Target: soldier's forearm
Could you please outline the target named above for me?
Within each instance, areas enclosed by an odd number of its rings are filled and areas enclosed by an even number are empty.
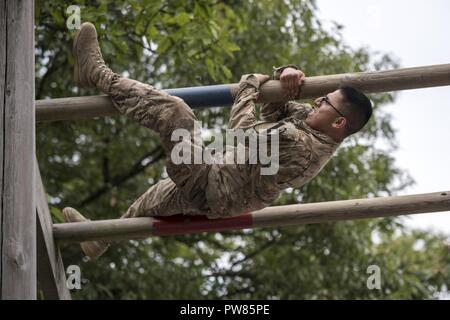
[[[254,75],[244,75],[241,79],[238,91],[235,97],[235,100],[231,111],[229,124],[229,128],[242,128],[252,126],[256,121],[255,103],[258,96],[259,82]]]

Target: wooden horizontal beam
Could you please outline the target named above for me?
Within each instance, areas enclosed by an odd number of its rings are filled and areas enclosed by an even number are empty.
[[[350,85],[366,93],[373,93],[450,85],[450,64],[436,65],[393,70],[355,73],[308,77],[302,87],[300,98],[315,98],[335,90],[341,85]],[[103,116],[113,116],[119,114],[108,96],[89,96],[85,97],[77,97],[41,100],[36,100],[36,121],[48,121],[85,119]],[[164,90],[170,94],[181,97],[192,108],[232,105],[232,103],[239,84],[235,84],[184,88]],[[260,88],[259,102],[285,101],[279,81],[269,81]]]
[[[173,235],[203,232],[211,232],[266,227],[277,227],[289,225],[299,225],[359,219],[373,218],[445,211],[450,211],[450,191],[422,194],[338,201],[269,207],[261,210],[229,218],[217,219],[208,219],[203,216],[185,216],[181,215],[155,218],[147,217],[96,221],[88,222],[53,224],[54,236],[56,240],[77,242],[89,240],[111,240],[138,239],[153,236]]]

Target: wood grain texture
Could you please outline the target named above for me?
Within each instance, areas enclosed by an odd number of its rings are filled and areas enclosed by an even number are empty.
[[[2,255],[3,227],[2,223],[3,219],[3,189],[4,179],[3,175],[4,151],[4,138],[5,130],[4,126],[5,108],[5,92],[6,64],[6,41],[0,41],[0,136],[0,188],[1,192],[0,199],[0,258]],[[0,0],[0,39],[6,39],[6,0]],[[1,293],[2,283],[2,262],[0,259],[0,299],[2,295]]]
[[[43,185],[38,167],[36,159],[36,203],[37,225],[37,270],[38,288],[43,290],[45,300],[70,300],[71,296],[66,284],[66,275],[60,251],[54,240],[53,236],[52,221],[47,202],[47,196]]]
[[[445,64],[393,70],[369,72],[307,77],[301,91],[301,98],[315,98],[335,90],[341,85],[351,85],[367,93],[387,92],[392,91],[450,85],[450,64]],[[36,100],[36,121],[72,120],[115,115],[119,114],[112,104],[111,100],[106,96],[89,96],[42,100]],[[261,87],[258,102],[285,101],[279,81],[269,81]],[[237,90],[238,84],[229,84],[230,92],[234,96]],[[205,99],[211,96],[211,90],[205,95]],[[191,109],[198,106],[190,105]]]
[[[252,227],[276,227],[288,225],[296,225],[331,222],[337,221],[395,216],[444,211],[450,210],[450,191],[413,195],[337,201],[269,207],[252,213]],[[75,223],[53,224],[54,234],[57,241],[73,241],[77,242],[88,240],[116,240],[146,238],[155,234],[155,223],[157,219],[149,217],[134,218]],[[181,222],[174,222],[172,230],[176,230],[178,225],[179,234],[186,234],[185,230],[196,230],[189,227],[190,222],[199,225],[199,219],[191,219],[187,217]],[[241,229],[241,223],[236,223],[234,229],[231,222],[227,224],[222,230],[230,230]],[[225,219],[230,221],[234,219],[238,222],[239,216]],[[221,220],[214,220],[219,224]],[[170,234],[177,234],[176,231]]]
[[[34,192],[34,165],[35,143],[34,92],[34,1],[24,0],[13,1],[0,0],[0,35],[2,46],[0,50],[4,56],[0,78],[6,79],[0,87],[0,97],[3,101],[1,110],[3,122],[2,133],[2,161],[1,181],[2,185],[1,230],[0,234],[1,240],[0,252],[1,256],[1,287],[0,294],[2,299],[36,299],[36,222]]]
[[[366,199],[347,200],[305,204],[290,205],[279,207],[269,207],[262,210],[260,214],[254,214],[253,219],[253,227],[266,227],[273,226],[275,222],[277,226],[294,225],[310,224],[372,218],[379,218],[395,216],[446,211],[450,211],[450,191],[421,194],[400,196],[370,198]]]

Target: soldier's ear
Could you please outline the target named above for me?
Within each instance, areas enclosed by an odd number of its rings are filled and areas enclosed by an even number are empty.
[[[345,127],[347,123],[347,119],[343,117],[341,117],[337,118],[332,124],[332,127],[337,128],[341,128]]]

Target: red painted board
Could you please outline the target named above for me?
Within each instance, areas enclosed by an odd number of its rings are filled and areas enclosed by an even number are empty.
[[[199,216],[177,215],[165,217],[158,217],[154,219],[156,220],[153,224],[153,234],[157,236],[182,234],[217,231],[233,230],[249,228],[252,228],[252,213],[246,213],[235,217],[216,219],[209,219],[205,216]]]

